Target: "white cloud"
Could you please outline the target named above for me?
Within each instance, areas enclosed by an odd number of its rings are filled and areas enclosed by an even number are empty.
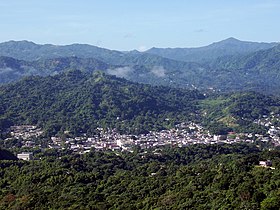
[[[138,51],[143,52],[149,49],[147,48],[149,47],[144,46],[140,46],[138,49]]]
[[[129,67],[120,67],[118,68],[112,69],[108,69],[107,72],[109,74],[114,75],[118,77],[128,77],[128,76],[132,71],[133,73],[133,69]]]
[[[165,72],[167,71],[163,68],[165,67],[159,66],[154,66],[151,70],[151,71],[155,76],[160,77],[165,77],[166,76]]]

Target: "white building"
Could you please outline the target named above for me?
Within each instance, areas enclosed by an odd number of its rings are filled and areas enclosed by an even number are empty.
[[[28,160],[33,160],[33,153],[29,152],[23,152],[25,153],[21,153],[17,154],[17,158],[20,159],[30,161]]]

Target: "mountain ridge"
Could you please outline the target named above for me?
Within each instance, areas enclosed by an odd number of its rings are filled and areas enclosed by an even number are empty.
[[[34,61],[28,61],[20,60],[10,57],[0,56],[0,84],[12,82],[19,80],[24,77],[31,76],[43,76],[54,75],[63,72],[71,70],[80,70],[84,72],[92,72],[96,70],[102,70],[104,71],[112,67],[111,66],[97,59],[93,58],[64,57],[55,58],[49,59],[41,59]]]
[[[22,41],[16,41],[13,40],[9,41],[0,43],[0,55],[25,60],[35,60],[41,58],[45,58],[64,57],[75,56],[84,58],[89,57],[109,55],[119,56],[121,57],[131,53],[132,55],[135,50],[127,51],[125,52],[103,48],[88,44],[80,44],[76,43],[65,45],[41,44],[37,44],[31,41],[24,40]],[[216,47],[220,47],[226,44],[234,44],[253,45],[259,47],[252,47],[254,51],[262,49],[266,49],[275,46],[280,43],[275,42],[267,43],[263,42],[259,42],[243,41],[231,37],[224,40],[219,41],[205,46],[188,48],[152,48],[143,52],[145,53],[156,54],[151,52],[154,50],[181,50],[185,51],[190,50],[198,50],[211,48]],[[25,52],[29,52],[32,54],[24,56],[15,51],[16,47]],[[79,51],[82,47],[84,52],[86,52],[83,56]],[[196,60],[180,60],[183,61],[198,61]],[[174,56],[170,57],[166,57],[169,58],[174,59]],[[31,49],[34,50],[33,55]],[[42,57],[38,57],[39,54]],[[161,54],[157,54],[158,55],[162,56]],[[45,55],[48,53],[50,55]],[[9,48],[6,50],[4,49]]]
[[[220,91],[225,92],[250,90],[278,94],[280,79],[279,74],[280,70],[277,60],[279,58],[278,51],[280,44],[273,47],[266,43],[244,42],[233,38],[231,38],[209,45],[210,50],[206,51],[196,54],[201,61],[191,62],[182,61],[150,53],[134,51],[126,52],[113,51],[96,47],[91,45],[77,44],[66,46],[41,45],[44,49],[30,50],[31,54],[26,52],[24,47],[14,47],[6,48],[0,43],[0,56],[8,56],[3,54],[15,55],[13,59],[6,57],[1,57],[0,62],[0,83],[6,83],[15,81],[25,76],[36,75],[45,76],[76,69],[86,72],[92,72],[98,70],[136,82],[157,85],[161,85],[194,89]],[[15,45],[19,44],[26,45],[30,45],[35,48],[39,46],[31,42],[25,41],[19,43],[14,41],[9,43]],[[208,59],[203,61],[203,56]],[[264,46],[265,49],[258,50]],[[227,47],[231,45],[234,47]],[[248,45],[253,47],[246,47]]]
[[[275,42],[269,43],[261,42],[241,41],[232,37],[218,42],[215,42],[209,45],[200,47],[192,48],[152,48],[144,52],[154,54],[168,58],[181,61],[190,62],[197,62],[201,63],[201,62],[205,63],[223,56],[246,54],[260,50],[268,49],[278,45],[279,43]]]

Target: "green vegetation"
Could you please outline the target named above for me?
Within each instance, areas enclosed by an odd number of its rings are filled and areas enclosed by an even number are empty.
[[[168,129],[181,122],[190,120],[196,122],[201,123],[214,134],[225,134],[230,131],[260,133],[266,133],[265,128],[252,122],[270,113],[279,114],[280,103],[278,98],[251,92],[210,96],[206,97],[197,91],[193,91],[159,86],[153,86],[135,83],[99,72],[91,74],[79,71],[69,71],[59,75],[44,77],[29,77],[17,83],[0,87],[0,131],[2,132],[11,125],[32,124],[43,128],[48,136],[69,131],[76,135],[82,133],[94,134],[97,127],[116,129],[122,133],[138,134],[154,130]]]
[[[248,145],[215,145],[209,146],[199,145],[183,148],[171,148],[167,147],[160,151],[161,155],[155,154],[151,151],[146,154],[136,153],[121,154],[93,151],[85,155],[68,154],[64,153],[58,154],[51,150],[35,154],[42,159],[29,162],[17,161],[0,161],[0,187],[0,209],[140,209],[261,209],[266,210],[279,208],[279,178],[280,174],[279,165],[280,152],[278,150],[261,152],[258,148]],[[257,166],[259,160],[272,160],[274,170]]]
[[[153,48],[147,51],[149,53],[176,60],[190,62],[207,63],[216,60],[222,56],[241,55],[246,55],[257,51],[271,48],[277,45],[279,43],[261,43],[241,41],[231,37],[225,40],[208,45],[208,46],[196,48]]]
[[[190,49],[152,49],[146,52],[142,53],[136,51],[126,52],[121,52],[104,49],[88,45],[83,45],[77,44],[66,46],[40,45],[25,41],[0,43],[0,84],[16,81],[24,77],[34,75],[47,76],[71,70],[78,70],[92,73],[93,71],[100,70],[116,76],[123,77],[131,81],[155,85],[160,85],[192,89],[197,88],[202,91],[209,89],[221,92],[242,91],[254,91],[266,94],[272,94],[279,95],[279,89],[280,80],[279,69],[280,47],[275,43],[262,43],[244,42],[231,38],[221,42],[215,43],[206,47]]]
[[[108,128],[116,128],[119,132],[136,133],[143,133],[152,130],[159,130],[172,127],[177,123],[194,118],[196,110],[196,100],[204,98],[199,92],[175,89],[164,87],[155,87],[148,85],[137,84],[98,72],[91,75],[85,74],[79,71],[71,71],[52,77],[29,77],[15,84],[4,86],[0,88],[0,103],[2,112],[0,112],[0,124],[2,121],[2,126],[8,126],[11,124],[28,124],[37,125],[45,130],[48,135],[53,135],[68,130],[75,134],[82,133],[94,133],[97,127]]]
[[[59,73],[68,71],[73,70],[79,70],[83,72],[89,72],[91,73],[97,70],[105,70],[111,67],[111,66],[105,63],[93,58],[83,58],[85,59],[74,57],[68,57],[48,59],[42,59],[34,61],[28,61],[18,60],[13,58],[7,57],[0,57],[0,83],[8,83],[16,81],[28,76],[42,76],[55,75]]]
[[[270,49],[258,51],[245,56],[222,57],[213,62],[208,69],[212,69],[214,75],[215,74],[217,79],[218,79],[215,87],[220,87],[224,92],[227,88],[230,90],[252,90],[263,93],[268,94],[279,94],[279,85],[278,87],[280,77],[279,73],[280,48],[280,44]]]
[[[229,39],[225,42],[213,44],[209,49],[213,57],[206,51],[200,63],[187,63],[145,53],[112,51],[87,45],[56,46],[50,45],[38,45],[28,42],[11,42],[0,44],[0,54],[17,58],[0,57],[0,83],[8,83],[24,78],[18,82],[0,86],[0,144],[17,152],[20,140],[10,138],[6,130],[12,125],[35,124],[46,132],[36,140],[46,146],[45,137],[56,135],[63,137],[69,135],[78,136],[82,133],[94,134],[97,127],[115,129],[121,133],[137,134],[151,131],[172,128],[179,122],[190,121],[201,124],[215,134],[226,134],[231,132],[267,134],[267,128],[253,122],[265,117],[279,127],[280,99],[267,93],[279,94],[279,46],[266,50],[256,52],[256,45],[249,43],[246,49],[239,45],[234,49],[229,49],[225,57],[216,59],[228,44],[238,40]],[[279,209],[280,163],[280,154],[279,147],[269,151],[259,149],[265,144],[261,142],[260,147],[245,144],[225,145],[194,145],[183,148],[162,147],[145,152],[136,147],[134,153],[119,153],[96,151],[81,155],[65,150],[61,151],[51,150],[40,151],[40,148],[33,148],[36,160],[28,162],[18,160],[10,151],[0,149],[0,209],[165,209]],[[210,88],[206,95],[196,90],[177,89],[158,85],[199,88],[200,89]],[[258,166],[260,160],[272,160],[273,168],[267,168]],[[153,85],[135,83],[113,76],[106,75],[103,71],[135,81]],[[186,59],[184,50],[176,51],[178,60]],[[241,92],[221,94],[235,89]],[[247,90],[266,93],[265,95]],[[248,54],[240,56],[235,53]],[[213,91],[218,94],[207,94]],[[266,49],[269,45],[261,45]],[[26,50],[23,55],[21,48]]]
[[[261,126],[254,123],[253,124],[254,120],[261,119],[265,115],[270,115],[270,113],[279,114],[280,112],[280,104],[279,99],[274,97],[252,92],[248,92],[244,93],[237,93],[222,95],[213,96],[201,101],[200,106],[202,115],[204,116],[203,120],[203,124],[213,133],[225,134],[229,131],[243,132],[264,134],[266,132],[265,128]]]

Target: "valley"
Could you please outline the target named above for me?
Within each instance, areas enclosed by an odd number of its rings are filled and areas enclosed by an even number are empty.
[[[275,209],[279,206],[280,114],[279,47],[278,43],[264,43],[246,42],[231,38],[200,48],[169,48],[163,49],[153,48],[144,52],[133,51],[121,52],[88,45],[75,44],[66,46],[40,45],[26,41],[12,41],[0,44],[0,199],[0,209],[201,209]]]

